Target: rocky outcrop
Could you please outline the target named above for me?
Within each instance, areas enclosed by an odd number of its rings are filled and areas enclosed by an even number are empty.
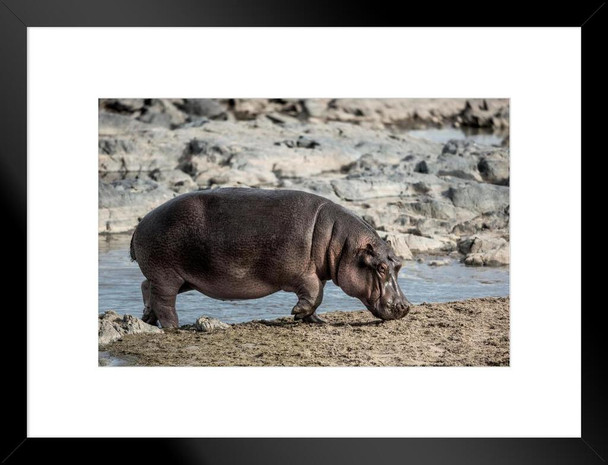
[[[129,179],[106,183],[99,180],[98,209],[98,233],[118,233],[132,230],[143,216],[161,204],[178,194],[152,180]]]
[[[155,126],[174,128],[203,124],[209,120],[236,120],[240,121],[265,120],[278,124],[287,124],[295,122],[308,122],[312,123],[336,121],[379,128],[385,126],[417,127],[440,126],[448,124],[476,128],[486,128],[505,129],[509,127],[509,99],[395,99],[101,99],[99,103],[100,111],[128,116],[133,119]]]
[[[475,236],[468,237],[461,239],[458,243],[458,248],[461,253],[465,255],[464,264],[472,266],[505,266],[510,264],[510,256],[509,243],[505,238],[488,235],[480,236]]]
[[[455,245],[472,236],[492,234],[508,242],[509,214],[509,148],[482,146],[469,140],[452,140],[440,143],[414,137],[406,132],[390,129],[400,125],[431,124],[468,124],[481,127],[504,127],[508,122],[508,100],[469,101],[461,100],[404,99],[384,100],[331,99],[303,100],[294,99],[228,100],[188,99],[113,99],[100,101],[99,130],[99,233],[130,232],[147,212],[175,195],[196,190],[232,186],[253,188],[296,189],[321,195],[354,211],[383,235],[389,236],[401,255],[410,259],[411,254],[448,253],[460,249]],[[508,249],[504,245],[487,251],[461,252],[469,264],[492,266],[508,262]]]
[[[111,310],[99,315],[98,322],[98,344],[102,346],[120,339],[127,334],[150,333],[159,333],[163,331],[160,328],[150,325],[131,315],[121,315]]]

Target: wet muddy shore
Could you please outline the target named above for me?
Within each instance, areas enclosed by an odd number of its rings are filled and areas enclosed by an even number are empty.
[[[509,366],[509,298],[487,297],[454,302],[415,305],[405,319],[390,321],[380,321],[366,311],[326,313],[322,315],[328,324],[314,325],[295,322],[290,316],[271,320],[259,320],[231,325],[226,329],[205,333],[186,327],[176,330],[126,335],[122,339],[103,346],[103,350],[116,359],[124,361],[113,365],[148,366]]]

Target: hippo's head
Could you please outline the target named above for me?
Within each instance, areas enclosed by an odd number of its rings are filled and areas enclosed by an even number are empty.
[[[400,289],[397,279],[399,270],[402,266],[401,261],[395,254],[390,246],[380,239],[368,242],[365,246],[356,248],[355,253],[349,253],[347,257],[342,257],[338,272],[338,283],[346,294],[360,299],[373,315],[384,320],[400,319],[409,313],[411,304]]]

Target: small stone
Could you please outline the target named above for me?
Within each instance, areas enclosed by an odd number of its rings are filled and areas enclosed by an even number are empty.
[[[428,266],[444,266],[449,264],[450,262],[450,260],[431,260],[430,262],[429,260]]]
[[[205,316],[200,316],[196,321],[194,327],[197,331],[204,332],[213,332],[217,330],[224,330],[230,328],[230,325],[223,322],[217,319]]]

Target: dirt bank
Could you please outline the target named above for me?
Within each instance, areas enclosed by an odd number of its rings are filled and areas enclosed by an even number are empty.
[[[232,325],[229,329],[212,333],[203,333],[183,329],[166,332],[128,335],[104,348],[113,356],[135,361],[136,365],[153,366],[509,366],[509,298],[483,298],[439,304],[422,304],[414,307],[408,316],[402,320],[382,322],[367,312],[335,312],[322,314],[328,325],[311,325],[294,322],[290,317],[269,321],[257,321]]]

